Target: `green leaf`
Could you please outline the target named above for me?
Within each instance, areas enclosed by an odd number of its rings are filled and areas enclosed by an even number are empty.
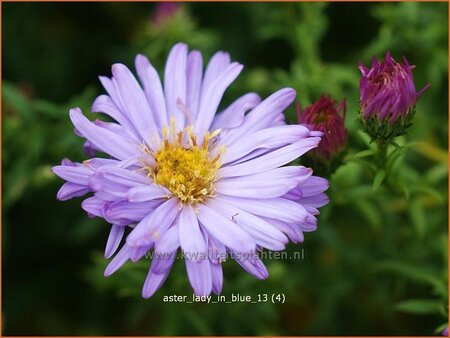
[[[435,293],[445,298],[447,298],[448,291],[446,282],[444,282],[441,278],[437,277],[433,271],[424,269],[412,264],[406,262],[390,260],[391,261],[385,261],[375,264],[374,267],[377,270],[395,273],[420,284],[424,284],[432,286],[434,289]]]
[[[440,313],[441,304],[441,300],[425,299],[411,299],[398,303],[396,306],[397,311],[409,313],[418,315],[422,315],[435,314]]]
[[[359,210],[361,213],[368,221],[374,231],[379,231],[381,228],[383,223],[380,215],[381,215],[379,211],[373,204],[369,202],[365,199],[360,199],[355,201],[355,205]]]
[[[410,186],[407,184],[405,184],[401,183],[400,186],[404,193],[406,201],[407,200],[409,200],[410,196]]]
[[[399,148],[395,148],[388,156],[386,162],[386,167],[389,172],[392,168],[393,168],[396,163],[401,157],[404,153],[404,148],[400,147]]]
[[[372,191],[374,192],[378,189],[385,178],[386,177],[386,173],[384,170],[379,170],[375,176],[372,187]]]
[[[359,152],[353,155],[349,156],[348,160],[352,160],[354,158],[362,158],[375,155],[374,154],[374,151],[372,149],[368,149]]]
[[[2,94],[4,102],[12,106],[17,110],[18,114],[28,119],[31,119],[33,115],[33,111],[30,108],[29,102],[27,99],[19,90],[15,85],[5,82],[4,82],[2,86]]]
[[[445,322],[438,326],[434,332],[436,334],[442,334],[443,332],[448,326],[449,325],[448,322]]]
[[[419,192],[424,193],[435,199],[438,203],[443,204],[444,202],[444,198],[441,193],[437,190],[427,186],[421,185],[418,185],[411,187],[411,192]]]
[[[424,207],[421,202],[419,198],[413,198],[410,203],[409,206],[409,211],[410,217],[414,225],[418,235],[421,239],[425,234],[427,229],[427,222]]]

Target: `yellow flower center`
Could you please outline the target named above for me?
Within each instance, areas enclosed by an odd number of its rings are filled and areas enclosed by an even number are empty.
[[[221,149],[216,156],[212,157],[210,153],[211,140],[216,137],[221,130],[217,130],[212,133],[207,132],[204,137],[202,145],[198,145],[192,126],[187,127],[182,131],[177,132],[174,121],[172,119],[172,128],[163,128],[164,145],[153,155],[157,165],[149,172],[155,183],[165,187],[173,193],[183,203],[195,204],[202,202],[206,199],[214,195],[214,183],[217,179],[217,173],[221,165],[220,157],[225,149]]]

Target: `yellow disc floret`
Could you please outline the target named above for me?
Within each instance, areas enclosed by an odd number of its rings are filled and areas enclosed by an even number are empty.
[[[196,138],[192,131],[192,127],[188,127],[178,133],[172,120],[172,131],[165,127],[163,131],[164,143],[161,149],[154,154],[156,165],[150,174],[153,178],[154,182],[165,187],[183,203],[195,204],[204,201],[205,199],[214,195],[214,183],[217,179],[217,172],[221,165],[220,160],[220,156],[223,151],[211,159],[210,150],[210,142],[220,132],[218,130],[212,133],[207,132],[201,145],[197,144]]]

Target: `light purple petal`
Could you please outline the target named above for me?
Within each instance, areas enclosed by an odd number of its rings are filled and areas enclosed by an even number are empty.
[[[276,227],[281,231],[287,235],[290,240],[294,243],[301,243],[304,241],[304,237],[302,232],[297,224],[288,223],[280,221],[275,219],[262,217],[263,219]]]
[[[267,269],[261,260],[257,257],[256,258],[252,260],[246,259],[235,259],[238,264],[248,272],[253,275],[259,279],[266,279],[269,275]]]
[[[255,242],[247,233],[234,223],[226,218],[211,207],[206,205],[199,205],[198,210],[198,218],[204,228],[214,237],[228,247],[238,252],[250,252],[255,250]]]
[[[225,203],[231,204],[255,215],[271,218],[290,223],[297,223],[305,221],[310,216],[302,205],[293,201],[282,198],[262,199],[254,200],[256,199],[240,198],[220,195],[215,198],[219,202],[223,201]]]
[[[118,159],[124,160],[137,154],[140,152],[139,146],[135,143],[133,143],[126,139],[110,131],[95,125],[84,116],[79,108],[70,109],[70,117],[74,125],[79,132],[96,146],[104,152]]]
[[[158,206],[154,211],[143,219],[127,237],[127,244],[132,247],[148,245],[158,240],[163,233],[171,226],[179,213],[180,209],[178,198],[172,198]]]
[[[223,178],[230,177],[244,176],[247,175],[254,174],[272,169],[281,166],[294,160],[310,150],[316,147],[320,141],[320,137],[309,137],[301,140],[295,143],[276,150],[270,153],[249,161],[232,166],[224,167],[219,170],[219,176]]]
[[[91,110],[92,112],[103,113],[111,117],[115,120],[122,126],[138,141],[139,141],[138,135],[135,129],[127,117],[116,105],[110,97],[106,95],[99,95],[95,100],[92,106]]]
[[[65,182],[61,187],[57,193],[57,199],[63,201],[65,201],[75,197],[79,197],[84,195],[90,191],[86,186],[73,183],[69,182]]]
[[[106,193],[102,195],[95,195],[99,198],[109,201],[115,201],[119,199],[126,199],[126,192],[128,191],[129,187],[123,185],[112,180],[107,180],[101,173],[95,172],[89,179],[89,186],[91,190],[97,193]]]
[[[135,61],[135,66],[139,77],[144,88],[145,93],[156,124],[160,128],[169,125],[169,122],[166,108],[166,104],[162,87],[160,78],[157,71],[151,64],[149,60],[143,54],[137,54]]]
[[[306,181],[300,185],[303,195],[304,198],[307,197],[313,196],[319,194],[328,189],[329,185],[328,181],[325,179],[321,177],[316,176],[312,176]]]
[[[223,202],[210,201],[209,205],[243,229],[255,240],[256,244],[272,250],[283,250],[288,241],[288,240],[284,234],[274,226],[260,218],[230,204],[227,204]]]
[[[123,226],[112,225],[108,238],[106,246],[104,256],[105,254],[105,258],[109,259],[116,251],[119,246],[123,236],[125,229]]]
[[[104,217],[105,203],[106,202],[96,197],[89,197],[83,201],[81,205],[83,209],[84,210],[90,214],[99,217]]]
[[[97,170],[97,173],[102,175],[106,179],[108,180],[124,186],[129,187],[139,186],[143,184],[152,184],[152,180],[145,175],[141,173],[133,172],[133,171],[118,167],[104,166]]]
[[[113,159],[101,158],[93,158],[83,161],[83,165],[84,165],[90,168],[95,169],[99,168],[106,165],[115,166],[120,164],[122,162]]]
[[[69,182],[86,187],[88,184],[89,178],[93,171],[93,170],[85,166],[80,165],[76,166],[60,165],[62,166],[55,166],[52,168],[52,172],[61,178]]]
[[[141,139],[150,145],[150,136],[153,135],[159,131],[153,119],[153,115],[146,97],[143,92],[139,84],[129,69],[125,65],[117,63],[112,66],[112,73],[117,84],[118,90],[124,104],[124,107],[128,115],[127,116],[137,131]]]
[[[314,208],[319,208],[329,203],[329,199],[326,194],[322,193],[316,195],[302,198],[299,202],[303,205],[306,206],[310,206]]]
[[[105,89],[115,105],[119,109],[121,114],[129,121],[128,117],[127,117],[125,108],[121,97],[118,91],[118,89],[116,83],[114,79],[111,79],[105,76],[99,76],[99,79]],[[130,124],[132,130],[136,130],[133,128],[135,127]]]
[[[209,237],[207,232],[204,232],[208,245],[208,257],[213,264],[219,264],[227,259],[227,249],[222,243],[210,236]]]
[[[310,132],[308,128],[300,125],[291,125],[287,126],[281,126],[268,128],[252,133],[248,135],[229,147],[225,153],[221,158],[221,162],[224,164],[228,163],[240,158],[256,149],[265,148],[269,149],[282,147],[299,141],[301,139],[309,136]]]
[[[187,81],[188,85],[187,90],[187,98],[186,105],[189,110],[192,114],[193,119],[195,122],[199,110],[200,96],[202,84],[202,79],[203,65],[202,56],[199,51],[193,51],[188,54],[187,65]]]
[[[239,140],[243,137],[250,134],[255,131],[273,126],[274,121],[278,119],[279,115],[292,103],[297,93],[291,88],[284,88],[274,93],[263,101],[249,113],[246,116],[244,122],[240,127],[235,129],[228,134],[226,136],[223,140],[224,144],[229,145]]]
[[[191,205],[186,205],[181,212],[180,215],[178,228],[179,232],[179,240],[186,259],[194,260],[195,261],[199,259],[201,254],[204,254],[206,258],[206,243],[199,226],[197,217],[194,210]]]
[[[211,58],[206,68],[203,82],[202,91],[202,97],[204,96],[206,91],[212,84],[222,72],[230,63],[230,56],[227,52],[219,51],[214,54]]]
[[[107,277],[111,275],[115,272],[128,261],[129,257],[129,247],[125,244],[120,250],[114,257],[105,269],[104,276]]]
[[[149,298],[154,295],[155,292],[163,285],[169,274],[171,270],[170,268],[165,271],[165,272],[161,274],[157,274],[153,273],[151,267],[144,283],[144,285],[142,291],[142,297],[145,298]],[[151,265],[155,264],[155,260],[153,260]]]
[[[117,201],[110,204],[109,205],[105,212],[105,218],[110,222],[118,222],[121,220],[125,220],[133,222],[140,221],[146,216],[152,212],[162,201],[143,202],[139,203],[133,203],[126,201]]]
[[[171,49],[166,63],[164,79],[164,89],[166,101],[167,112],[169,117],[174,117],[177,128],[181,130],[185,125],[185,116],[179,108],[177,103],[178,99],[186,105],[187,85],[186,73],[187,61],[187,56],[188,46],[182,43],[178,43]]]
[[[159,274],[164,273],[168,269],[170,269],[177,254],[177,251],[180,246],[178,236],[178,229],[176,225],[174,225],[167,230],[156,243],[155,248],[153,255],[153,259],[154,261],[151,268],[152,272]]]
[[[261,173],[252,175],[230,178],[220,179],[215,185],[217,193],[231,196],[261,199],[278,197],[282,196],[298,185],[301,180],[305,180],[312,174],[312,170],[304,167],[289,166],[274,169]]]
[[[213,120],[220,102],[224,93],[227,88],[237,77],[244,67],[237,63],[232,63],[225,69],[224,69],[222,74],[207,88],[202,95],[198,116],[194,129],[199,137],[202,137],[209,128]]]
[[[214,263],[210,262],[211,266],[212,284],[212,291],[217,294],[219,294],[222,292],[223,282],[223,272],[222,267],[220,263]]]
[[[146,246],[136,247],[130,248],[130,254],[129,252],[130,259],[132,262],[136,262],[146,255],[146,253],[151,249],[152,245],[148,245]]]
[[[242,96],[233,102],[230,106],[220,113],[215,116],[214,120],[210,129],[212,130],[221,129],[231,128],[235,128],[239,126],[243,123],[245,114],[247,111],[252,109],[258,105],[262,101],[259,95],[255,93],[249,93]]]
[[[150,185],[142,185],[136,186],[127,191],[127,197],[128,201],[133,202],[141,202],[150,201],[155,199],[164,198],[170,196],[170,192],[162,186],[158,186],[154,184]]]
[[[210,262],[207,260],[191,261],[193,260],[185,260],[186,268],[189,280],[192,287],[196,296],[205,296],[210,294],[212,290],[212,279]]]
[[[180,246],[179,238],[178,233],[178,225],[176,224],[167,229],[167,230],[156,243],[155,246],[155,252],[160,253],[168,253],[172,252],[177,251]]]

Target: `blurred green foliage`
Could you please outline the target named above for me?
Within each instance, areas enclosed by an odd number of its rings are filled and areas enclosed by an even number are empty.
[[[442,331],[447,319],[448,279],[448,164],[448,53],[447,46],[448,8],[446,3],[194,3],[184,4],[177,13],[156,24],[151,18],[156,4],[126,3],[4,3],[3,8],[3,270],[3,326],[5,335],[399,335],[428,335]],[[58,203],[54,195],[62,182],[50,173],[50,168],[65,157],[82,161],[82,140],[74,135],[67,113],[69,107],[80,106],[87,113],[95,96],[102,92],[95,76],[109,73],[108,67],[116,61],[132,66],[136,52],[146,53],[161,72],[169,49],[176,41],[183,41],[211,56],[217,49],[227,50],[247,67],[225,95],[224,105],[244,92],[256,91],[264,96],[282,87],[293,86],[303,107],[310,104],[322,94],[331,94],[336,100],[347,99],[348,108],[346,124],[350,131],[349,148],[345,162],[330,179],[330,204],[322,209],[318,231],[307,234],[303,245],[289,245],[288,252],[304,249],[305,260],[266,261],[271,276],[265,281],[256,280],[231,261],[224,264],[225,278],[223,293],[248,295],[284,293],[286,304],[204,304],[162,303],[164,294],[191,295],[182,262],[177,263],[164,287],[150,300],[141,299],[140,292],[149,261],[128,264],[111,278],[103,278],[103,270],[107,263],[101,254],[109,226],[100,220],[87,218],[79,206],[80,200]],[[373,172],[372,162],[377,150],[356,123],[358,103],[358,61],[368,65],[372,56],[382,57],[389,50],[396,59],[404,55],[417,67],[414,73],[417,88],[431,82],[431,87],[419,101],[414,125],[409,135],[398,140],[399,148],[391,148],[386,173]],[[295,109],[291,106],[286,113],[288,122],[295,122]]]

